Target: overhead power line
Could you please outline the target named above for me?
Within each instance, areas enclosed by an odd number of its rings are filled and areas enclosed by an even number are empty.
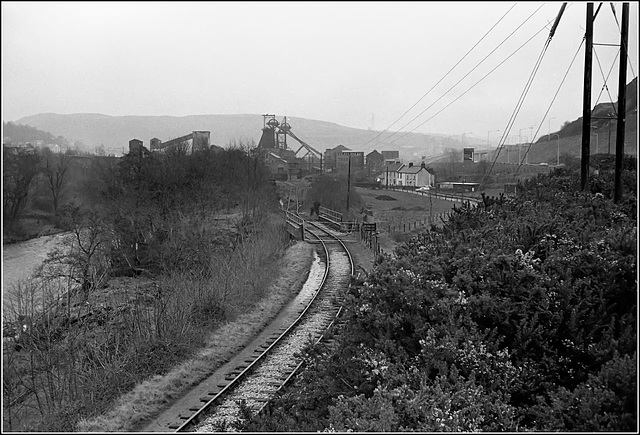
[[[502,138],[500,139],[499,146],[489,171],[484,175],[481,184],[483,186],[488,176],[489,176],[493,169],[506,140],[528,93],[534,78],[541,64],[542,60],[555,33],[555,29],[556,29],[562,16],[567,4],[563,3],[550,32],[527,82],[519,100],[504,131]]]
[[[599,102],[601,97],[604,90],[606,89],[608,95],[615,114],[617,114],[617,110],[614,103],[613,98],[610,93],[608,87],[607,82],[612,71],[616,64],[616,62],[620,53],[619,49],[617,53],[607,74],[605,78],[605,76],[596,50],[594,50],[594,54],[601,74],[604,82],[599,94],[594,105],[594,108]]]
[[[535,138],[549,113],[569,73],[584,43],[584,39],[582,39],[580,44],[569,65],[558,88],[544,115],[534,136],[531,140],[531,143],[533,143]],[[516,171],[516,175],[517,175],[524,159],[526,159],[526,156],[529,151],[530,147],[525,151],[525,154]]]
[[[514,30],[499,44],[487,55],[479,62],[467,73],[434,102],[399,129],[400,130],[405,128],[432,107],[439,101],[443,98],[459,84],[488,59],[497,49],[505,43],[527,22],[541,9],[543,5],[541,5],[523,22]],[[395,132],[385,140],[388,140],[399,132]]]
[[[572,65],[586,38],[586,35],[585,35],[568,69],[551,103],[539,125],[535,134],[531,139],[530,144],[520,162],[515,174],[517,175],[536,137],[545,120],[558,93]],[[597,55],[597,52],[594,48],[594,54],[604,81],[603,86],[594,105],[594,108],[598,103],[605,87],[615,113],[617,117],[617,110],[614,103],[607,84],[607,80],[615,65],[617,59],[621,51],[621,47],[620,47],[606,77],[604,75],[600,61]],[[600,9],[601,3],[593,16],[593,20],[595,21],[597,14]],[[615,9],[612,3],[611,5],[612,11],[617,24],[617,19],[615,16]],[[620,29],[619,24],[617,29]]]
[[[448,72],[444,74],[442,78],[434,85],[424,94],[408,109],[399,117],[386,128],[373,138],[362,145],[365,146],[379,137],[386,132],[401,119],[419,103],[440,83],[483,41],[489,34],[506,16],[515,6],[517,4],[513,4],[505,14],[482,36],[467,52]]]
[[[386,144],[391,144],[401,139],[423,125],[430,120],[446,109],[475,87],[484,80],[528,44],[532,40],[539,34],[546,29],[546,24],[542,27],[526,41],[495,67],[461,94],[448,104],[433,115],[421,123],[416,126],[411,130],[398,137],[392,141]]]
[[[610,2],[611,9],[618,28],[619,33],[622,34],[622,33],[619,22],[617,18],[614,2]],[[632,74],[635,79],[636,76],[633,67],[630,61],[628,64],[631,69]],[[625,46],[620,48],[623,49],[628,56],[628,49],[625,43]]]

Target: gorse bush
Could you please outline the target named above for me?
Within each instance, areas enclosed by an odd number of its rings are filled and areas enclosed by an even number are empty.
[[[334,351],[319,348],[308,351],[306,368],[295,383],[267,412],[246,425],[248,430],[311,431],[634,431],[637,424],[637,224],[635,210],[635,171],[625,174],[624,199],[615,205],[607,192],[579,192],[576,171],[561,170],[523,182],[518,197],[457,208],[443,228],[433,228],[396,248],[395,257],[379,256],[373,270],[363,281],[354,281],[346,296],[345,324]],[[612,174],[602,170],[601,175],[607,184]]]

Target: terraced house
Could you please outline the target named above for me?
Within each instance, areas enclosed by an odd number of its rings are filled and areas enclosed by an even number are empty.
[[[389,165],[385,171],[377,178],[383,186],[408,186],[421,187],[426,186],[433,187],[435,184],[435,175],[431,169],[427,169],[424,162],[419,166],[414,166],[413,163],[405,164],[397,164]]]
[[[418,187],[427,186],[431,187],[434,186],[435,176],[425,165],[424,162],[419,166],[414,166],[412,162],[407,165],[402,167],[398,170],[398,174],[399,185],[406,186],[413,186]]]

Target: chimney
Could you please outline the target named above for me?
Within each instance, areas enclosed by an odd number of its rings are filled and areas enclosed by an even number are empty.
[[[413,164],[411,161],[409,164],[409,167],[412,167],[413,165]]]
[[[425,162],[422,162],[421,164],[421,168],[425,169],[426,167]]]

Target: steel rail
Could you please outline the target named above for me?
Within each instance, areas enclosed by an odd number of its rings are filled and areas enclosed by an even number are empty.
[[[329,273],[330,265],[329,252],[325,242],[319,237],[312,232],[310,233],[316,236],[323,247],[326,259],[326,264],[325,271],[319,286],[310,301],[301,313],[291,325],[281,334],[253,361],[213,397],[198,410],[183,422],[174,432],[183,432],[199,423],[208,416],[204,415],[218,402],[233,390],[246,376],[252,372],[254,368],[266,358],[274,347],[282,341],[298,325],[320,293],[324,286]],[[351,274],[353,274],[353,262],[349,253],[344,244],[340,241],[348,255],[351,265]]]
[[[317,228],[333,238],[340,243],[349,260],[350,266],[350,276],[353,276],[355,271],[355,265],[351,254],[342,240],[334,234],[319,226],[311,221],[303,221]],[[305,363],[305,360],[300,361],[274,393],[277,394],[291,381]],[[321,334],[315,342],[314,345],[316,345],[324,339],[326,331],[329,331],[342,314],[343,308],[341,304],[336,314],[330,323],[325,329],[325,333]],[[318,235],[308,229],[308,225],[305,225],[305,230],[314,236],[320,241],[322,242],[326,250],[326,245],[322,241]],[[265,402],[256,410],[256,415],[260,414],[270,402]]]

